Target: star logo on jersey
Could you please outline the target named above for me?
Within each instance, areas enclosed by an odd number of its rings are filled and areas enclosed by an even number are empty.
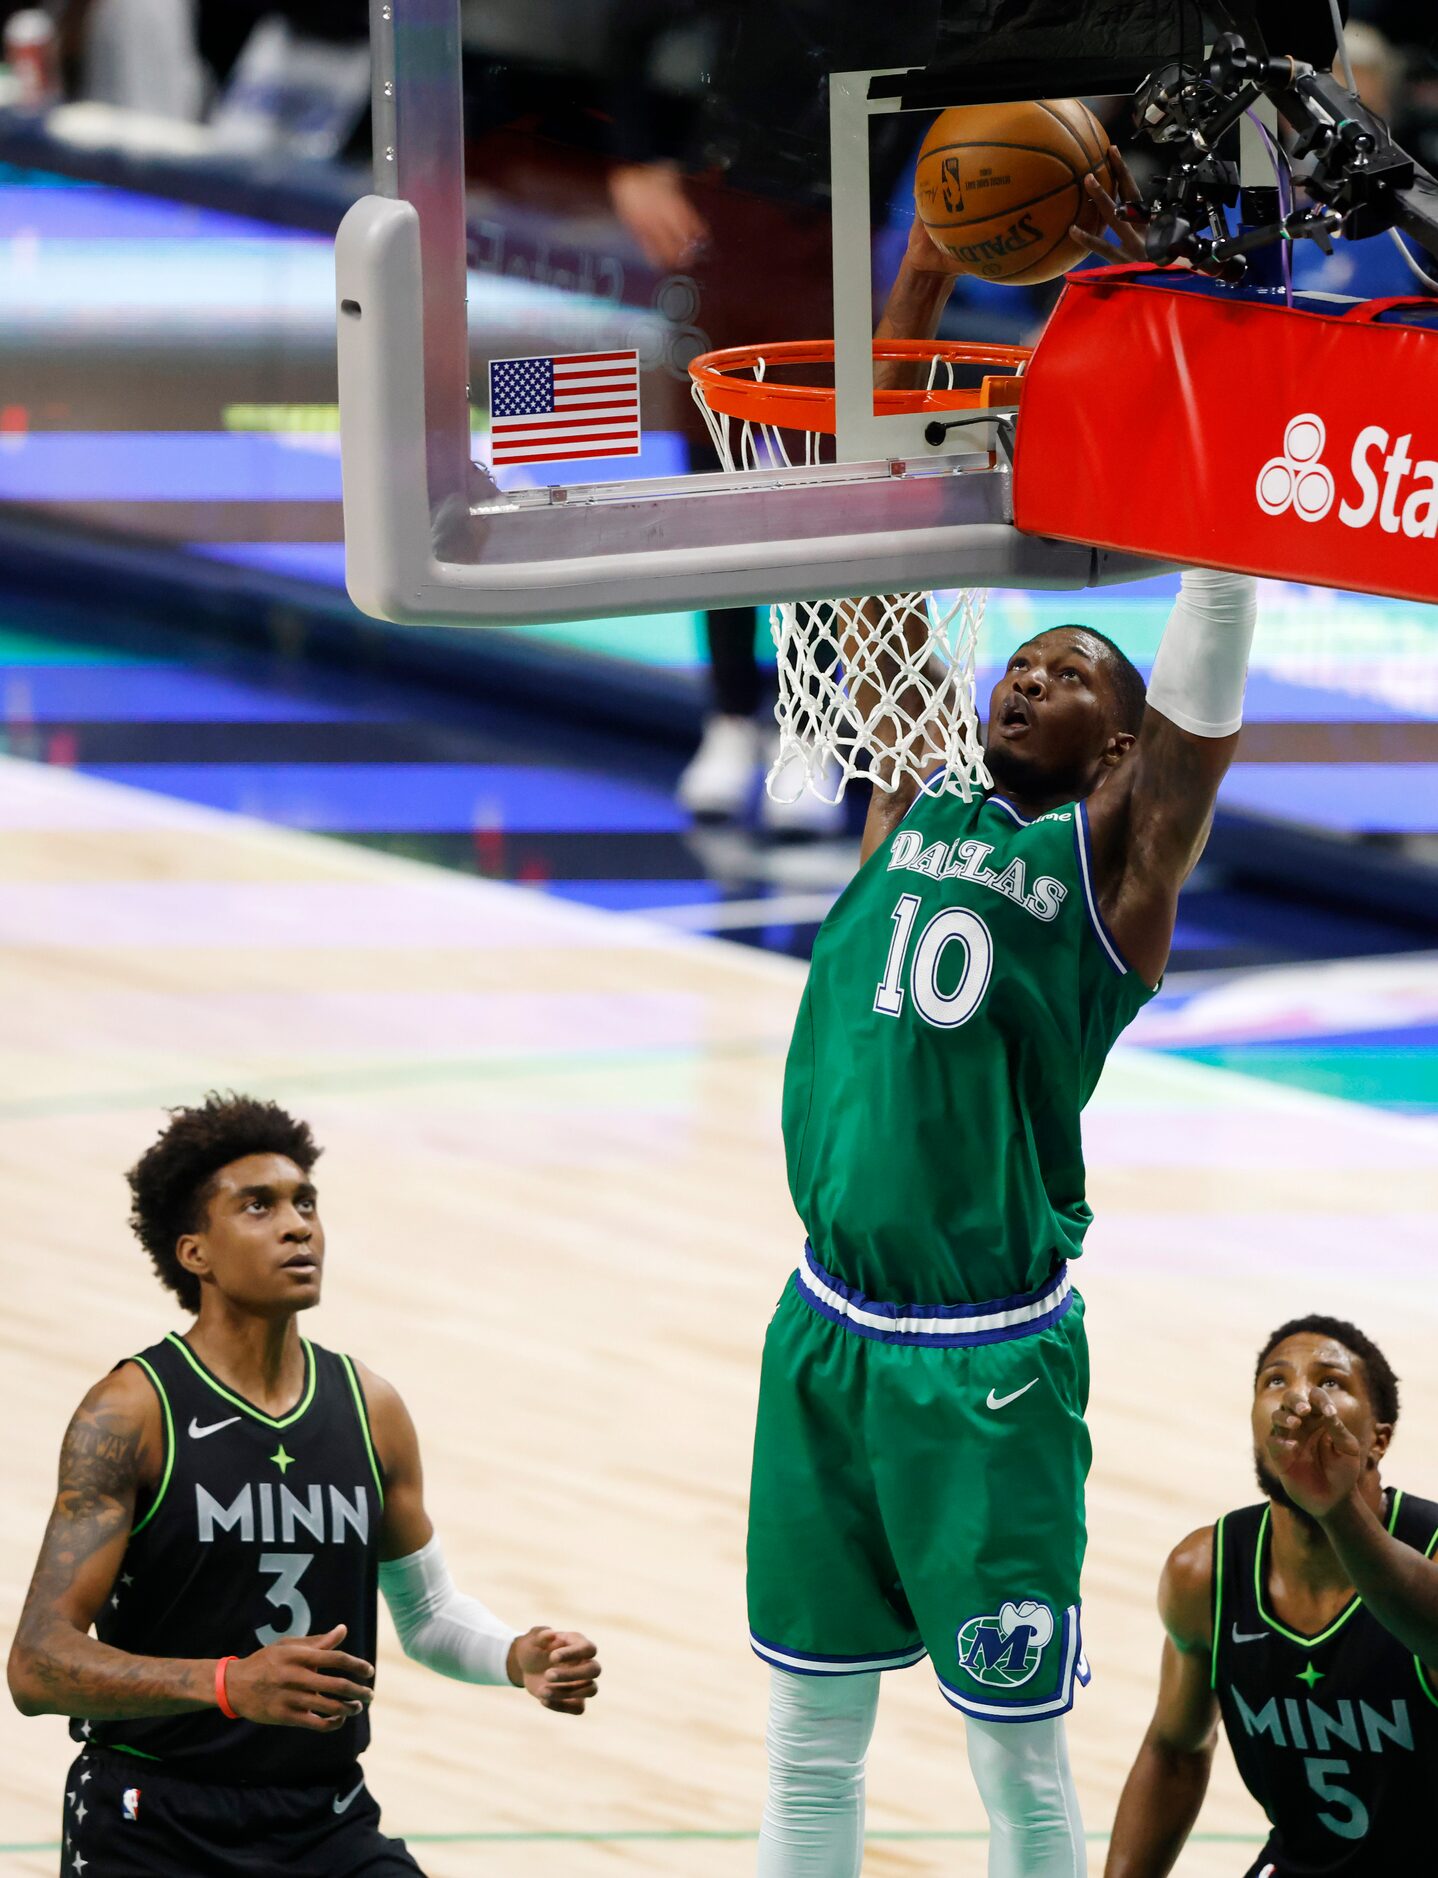
[[[282,1478],[290,1465],[294,1464],[294,1457],[288,1455],[282,1441],[274,1455],[267,1457],[280,1468]]]
[[[1317,1671],[1310,1660],[1304,1670],[1296,1673],[1297,1679],[1303,1681],[1307,1686],[1311,1693],[1317,1682],[1323,1679],[1325,1672]]]

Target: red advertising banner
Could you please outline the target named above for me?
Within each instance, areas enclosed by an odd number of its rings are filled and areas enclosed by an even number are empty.
[[[1398,322],[1410,306],[1434,311],[1435,302],[1373,301],[1338,312],[1315,311],[1311,295],[1299,310],[1177,281],[1158,270],[1114,268],[1070,276],[1029,368],[1022,397],[1013,485],[1015,520],[1020,530],[1177,561],[1429,602],[1438,601],[1438,329]]]

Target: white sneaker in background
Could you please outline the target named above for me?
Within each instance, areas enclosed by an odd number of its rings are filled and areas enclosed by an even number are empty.
[[[748,717],[716,716],[706,721],[700,746],[679,778],[676,795],[679,805],[700,820],[726,821],[739,819],[748,811],[764,757],[764,739],[759,725]]]
[[[794,839],[820,839],[837,837],[845,831],[846,815],[843,803],[829,800],[811,790],[804,780],[804,758],[794,751],[786,757],[775,779],[778,795],[771,793],[767,784],[760,797],[760,826],[767,834]],[[819,781],[826,794],[832,794],[838,783],[838,766],[831,761],[825,763]]]

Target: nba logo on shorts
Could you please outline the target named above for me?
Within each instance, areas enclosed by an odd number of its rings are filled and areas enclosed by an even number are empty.
[[[122,1810],[124,1819],[132,1821],[137,1820],[140,1798],[140,1788],[132,1787],[123,1791],[122,1800]]]
[[[959,1664],[983,1685],[1001,1688],[1016,1688],[1029,1680],[1038,1669],[1044,1651],[1054,1634],[1054,1618],[1048,1606],[1028,1599],[1020,1603],[1005,1602],[996,1615],[975,1616],[966,1621],[956,1635]]]

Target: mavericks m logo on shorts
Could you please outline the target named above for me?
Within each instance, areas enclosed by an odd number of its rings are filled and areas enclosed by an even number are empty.
[[[956,1633],[959,1665],[980,1683],[993,1688],[1014,1689],[1029,1681],[1037,1671],[1055,1631],[1054,1617],[1047,1605],[1029,1599],[1019,1603],[1005,1602],[997,1614],[970,1617]]]

